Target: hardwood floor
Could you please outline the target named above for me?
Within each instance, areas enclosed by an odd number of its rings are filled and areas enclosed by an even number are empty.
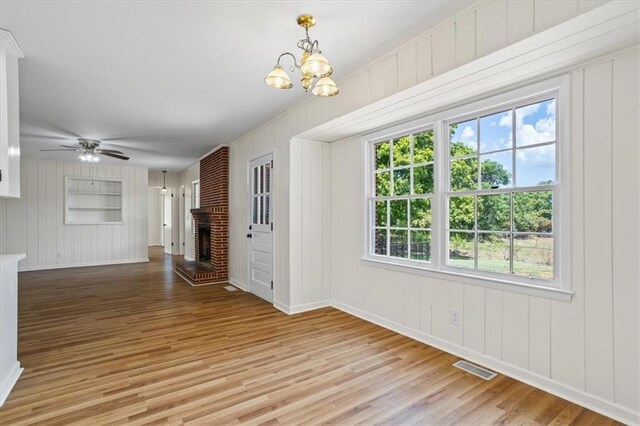
[[[151,263],[21,273],[19,285],[19,358],[26,369],[0,412],[0,424],[136,424],[157,423],[232,424],[236,423],[307,424],[329,423],[338,424],[490,424],[613,424],[612,420],[502,375],[488,382],[452,367],[456,357],[331,308],[327,308],[290,317],[258,298],[242,291],[228,292],[221,285],[191,287],[173,272],[173,260],[158,249],[151,249]]]

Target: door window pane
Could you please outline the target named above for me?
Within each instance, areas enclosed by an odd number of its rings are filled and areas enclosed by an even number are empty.
[[[271,165],[272,164],[268,163],[266,164],[265,165],[265,192],[270,192],[271,186],[270,188],[271,174]]]
[[[258,175],[259,171],[258,167],[254,167],[253,170],[253,194],[258,194],[259,184],[259,177]]]

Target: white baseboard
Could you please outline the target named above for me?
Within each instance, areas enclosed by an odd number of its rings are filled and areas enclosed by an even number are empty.
[[[13,367],[7,376],[3,378],[0,387],[0,408],[4,403],[8,396],[24,369],[20,367],[20,362],[16,361],[13,366]]]
[[[137,258],[135,259],[114,260],[108,261],[102,261],[81,263],[69,264],[44,265],[36,266],[27,266],[18,268],[18,272],[23,272],[55,269],[74,268],[83,267],[100,266],[113,265],[135,263],[142,263],[149,262],[149,258]]]
[[[580,390],[575,389],[548,378],[536,374],[464,347],[424,333],[403,325],[366,312],[346,304],[333,300],[292,306],[275,301],[273,305],[278,309],[290,315],[330,306],[349,314],[398,333],[423,343],[491,369],[532,386],[624,423],[632,425],[639,424],[639,415],[624,407]]]
[[[239,289],[244,291],[247,292],[248,290],[248,289],[245,285],[234,279],[230,278],[229,278],[228,282]]]
[[[638,414],[626,408],[588,393],[570,387],[558,382],[485,355],[421,332],[408,327],[365,312],[357,308],[335,301],[331,301],[331,306],[342,311],[421,342],[488,368],[547,392],[607,416],[615,420],[628,424],[638,424]]]
[[[189,261],[195,261],[195,259],[187,256],[185,254],[184,259],[184,260]]]
[[[332,306],[330,301],[323,301],[304,304],[290,306],[280,302],[274,300],[273,304],[276,308],[290,315],[301,313],[318,309]]]

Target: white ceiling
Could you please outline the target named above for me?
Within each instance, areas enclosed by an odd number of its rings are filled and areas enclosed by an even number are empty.
[[[21,139],[23,156],[74,161],[75,153],[39,152],[43,148],[56,148],[59,143],[72,143],[79,136],[101,139],[105,147],[119,149],[131,157],[130,164],[181,171],[218,144],[230,142],[304,99],[305,95],[297,83],[289,92],[270,89],[262,81],[282,51],[297,51],[296,42],[305,35],[295,22],[296,15],[310,12],[318,18],[318,25],[310,30],[311,37],[319,40],[323,52],[334,66],[334,77],[336,81],[470,4],[470,1],[362,1],[282,2],[110,1],[60,1],[34,2],[1,0],[0,5],[0,27],[12,31],[25,55],[20,64]]]

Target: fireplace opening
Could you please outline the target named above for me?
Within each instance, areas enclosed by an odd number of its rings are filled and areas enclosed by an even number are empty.
[[[199,239],[198,243],[199,249],[199,253],[198,260],[201,262],[209,262],[211,259],[211,231],[210,226],[202,224],[198,228]]]

